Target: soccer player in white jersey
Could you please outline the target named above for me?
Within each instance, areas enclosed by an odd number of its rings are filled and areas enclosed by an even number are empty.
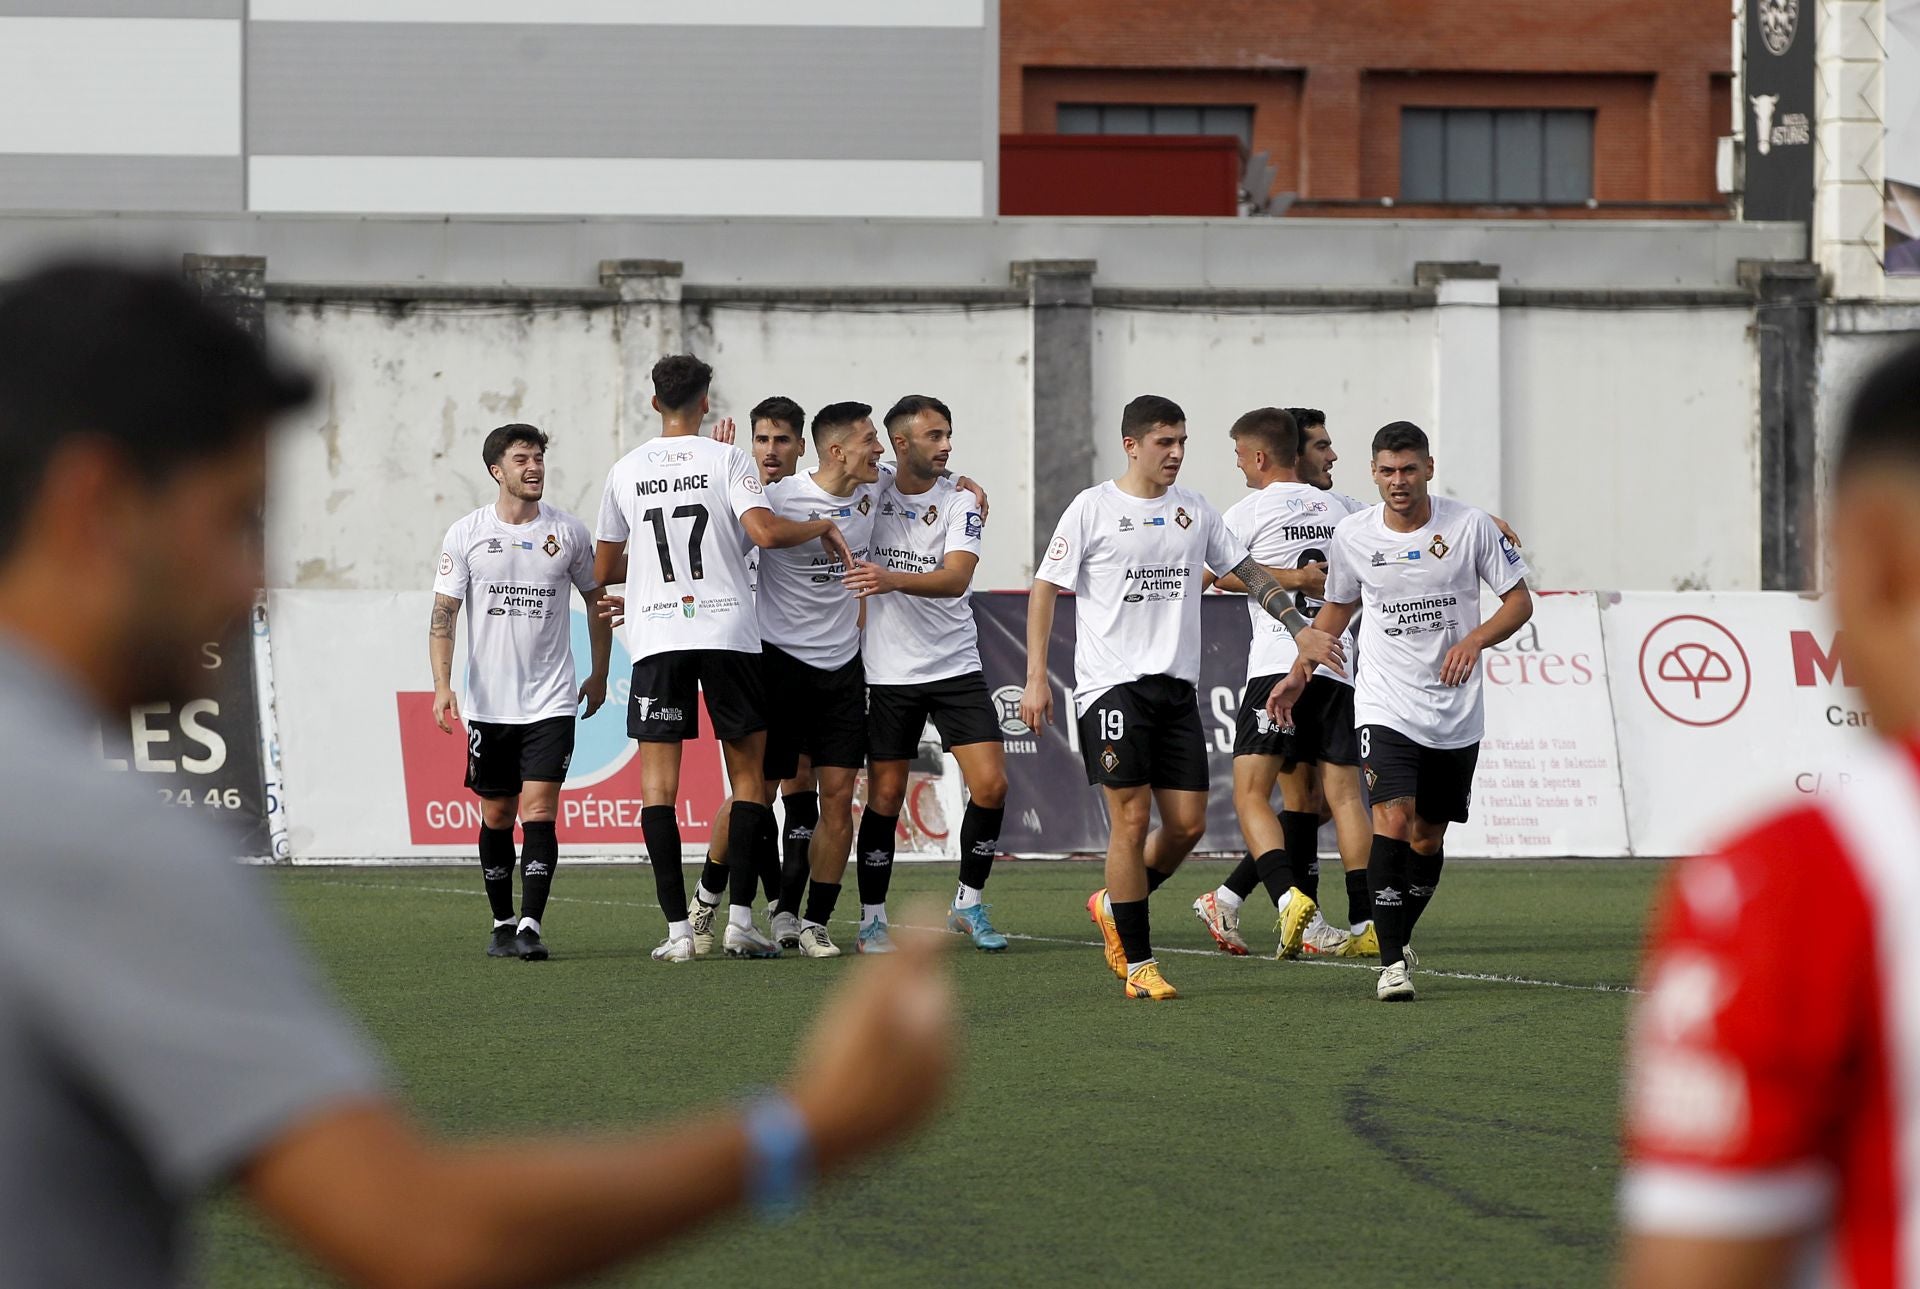
[[[1349,858],[1363,887],[1371,833],[1359,777],[1359,757],[1351,682],[1331,668],[1318,668],[1296,708],[1294,728],[1285,731],[1265,713],[1268,694],[1293,667],[1299,652],[1292,635],[1250,603],[1252,630],[1245,691],[1238,712],[1233,753],[1235,808],[1257,879],[1275,899],[1280,937],[1278,957],[1297,957],[1317,911],[1319,802],[1323,795],[1332,808],[1343,856]],[[1252,493],[1227,510],[1224,522],[1250,553],[1293,596],[1296,608],[1310,620],[1320,611],[1327,549],[1336,523],[1364,506],[1298,477],[1301,433],[1290,410],[1270,407],[1247,412],[1231,428],[1236,463]],[[1243,894],[1230,881],[1198,898],[1193,906],[1218,943],[1230,952],[1246,952],[1237,930]],[[1281,785],[1283,809],[1276,817],[1271,800],[1276,781]],[[1222,589],[1239,591],[1237,579],[1225,578]]]
[[[819,409],[810,427],[820,465],[769,486],[766,496],[775,513],[793,522],[837,524],[851,558],[825,555],[815,548],[765,552],[759,566],[759,602],[765,690],[780,699],[770,704],[764,768],[767,780],[791,780],[804,754],[818,777],[819,818],[809,846],[810,881],[802,914],[798,894],[784,882],[776,917],[801,913],[798,948],[805,957],[826,958],[841,954],[828,932],[853,838],[852,800],[855,781],[866,755],[866,682],[860,656],[861,606],[843,579],[855,561],[866,557],[877,500],[878,463],[883,450],[867,404],[841,401]]]
[[[624,597],[606,597],[610,612],[624,612],[634,665],[628,717],[628,733],[639,741],[643,795],[642,828],[668,933],[653,953],[655,960],[685,962],[696,956],[684,882],[677,812],[682,743],[697,734],[699,703],[703,698],[736,795],[729,810],[730,915],[724,945],[729,957],[776,957],[779,949],[752,925],[755,878],[751,847],[760,827],[773,827],[761,791],[767,727],[757,617],[744,554],[749,543],[764,551],[819,545],[834,559],[850,558],[835,526],[827,519],[797,522],[774,515],[748,453],[698,434],[708,408],[712,368],[691,355],[672,355],[654,364],[652,406],[662,416],[663,434],[628,453],[609,472],[598,525],[595,568],[600,583],[626,582]]]
[[[594,575],[592,543],[583,522],[543,501],[547,435],[534,426],[515,423],[494,429],[483,442],[482,460],[498,487],[497,499],[454,522],[442,543],[430,620],[429,649],[435,688],[433,715],[443,733],[464,720],[468,742],[466,786],[481,799],[479,858],[493,920],[487,955],[540,962],[550,955],[540,932],[558,858],[556,823],[558,799],[574,747],[576,707],[583,702],[590,718],[605,702],[612,627],[594,611],[603,590]],[[576,691],[568,585],[579,590],[589,609],[592,673]],[[454,692],[451,674],[458,614],[467,602],[473,605],[465,709]],[[521,915],[516,923],[513,903],[514,829],[517,818],[523,834]]]
[[[1372,468],[1383,502],[1339,522],[1329,552],[1325,606],[1300,641],[1301,659],[1269,697],[1269,715],[1289,725],[1312,659],[1321,658],[1361,608],[1356,704],[1362,762],[1372,802],[1373,830],[1369,872],[1382,969],[1376,995],[1383,1001],[1412,1000],[1415,994],[1403,948],[1440,881],[1446,826],[1466,820],[1484,722],[1479,654],[1511,637],[1532,615],[1523,556],[1485,511],[1427,491],[1435,469],[1425,433],[1408,421],[1385,425],[1372,439]],[[1481,622],[1479,589],[1484,582],[1502,601],[1491,618]]]
[[[855,847],[863,918],[860,943],[886,938],[885,903],[910,764],[929,718],[958,764],[969,795],[959,830],[960,864],[958,888],[948,913],[950,929],[967,934],[978,950],[1004,951],[1009,941],[991,925],[981,896],[998,851],[1007,787],[1005,757],[997,715],[983,676],[969,591],[986,523],[976,499],[946,475],[954,435],[949,407],[933,396],[910,395],[895,402],[884,421],[895,452],[895,469],[881,490],[871,538],[871,562],[858,564],[846,581],[866,602],[864,657],[868,682],[869,788]]]
[[[1152,954],[1147,896],[1174,872],[1203,834],[1209,778],[1196,687],[1199,673],[1202,566],[1238,577],[1254,602],[1298,631],[1306,622],[1269,573],[1253,560],[1203,496],[1175,485],[1187,441],[1184,412],[1170,399],[1146,394],[1123,410],[1121,434],[1129,465],[1122,477],[1079,493],[1059,522],[1029,595],[1027,682],[1021,700],[1021,719],[1036,731],[1051,721],[1053,699],[1047,672],[1048,647],[1058,591],[1076,592],[1075,699],[1079,739],[1090,783],[1103,789],[1111,830],[1106,862],[1107,887],[1088,898],[1089,915],[1100,929],[1107,960],[1130,998],[1176,998]],[[1158,805],[1162,826],[1149,833],[1151,809]]]

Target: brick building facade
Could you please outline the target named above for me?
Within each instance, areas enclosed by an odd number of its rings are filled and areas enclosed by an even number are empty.
[[[1722,0],[1120,0],[1001,0],[1001,123],[1003,135],[1200,132],[1188,123],[1204,118],[1210,132],[1235,129],[1274,166],[1273,193],[1294,193],[1297,215],[1380,214],[1389,203],[1397,216],[1715,218],[1729,213],[1714,181],[1715,140],[1731,131],[1732,22]],[[1196,117],[1189,108],[1233,108]]]

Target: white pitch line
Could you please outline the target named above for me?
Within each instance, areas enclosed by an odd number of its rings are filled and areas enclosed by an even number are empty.
[[[1449,979],[1605,994],[1637,995],[1643,991],[1631,986],[1603,984],[1581,984],[1494,973],[1419,968],[1420,975]],[[484,897],[484,891],[462,888],[317,879],[317,884],[363,889],[431,893],[469,897]],[[627,900],[599,900],[557,895],[549,897],[549,903],[571,903],[593,906],[660,910],[656,902]],[[1103,947],[1099,941],[1003,932],[1009,940],[1095,949]],[[1379,968],[1368,963],[1336,960],[1320,957],[1304,957],[1295,961],[1299,965],[1378,972]],[[1229,956],[1216,949],[1156,946],[1156,956],[1166,954],[1206,957]],[[948,928],[900,924],[903,929],[961,934]],[[1275,961],[1262,955],[1247,955],[1247,961]],[[843,925],[858,927],[858,919],[842,919]]]

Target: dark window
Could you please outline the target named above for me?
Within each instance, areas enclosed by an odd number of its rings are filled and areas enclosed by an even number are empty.
[[[1586,110],[1406,109],[1401,113],[1401,201],[1436,203],[1581,203],[1592,197],[1592,144],[1594,113]]]
[[[1250,146],[1253,110],[1250,106],[1134,104],[1060,104],[1057,109],[1056,129],[1061,134],[1210,135],[1233,135]]]

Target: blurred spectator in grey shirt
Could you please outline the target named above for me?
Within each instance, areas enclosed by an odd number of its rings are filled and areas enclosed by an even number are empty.
[[[372,1285],[530,1285],[570,1278],[650,1248],[747,1200],[790,1208],[811,1176],[900,1135],[938,1100],[950,1058],[948,985],[926,949],[878,964],[832,1001],[788,1090],[660,1135],[449,1148],[421,1136],[384,1087],[379,1060],[321,990],[265,897],[262,875],[230,862],[230,842],[99,762],[95,731],[130,705],[191,695],[199,647],[244,619],[260,581],[259,533],[270,421],[307,400],[310,387],[167,273],[71,262],[49,267],[0,290],[0,448],[14,500],[0,511],[0,1053],[0,1285],[116,1287],[181,1284],[192,1262],[182,1242],[187,1208],[207,1186],[230,1179],[306,1252],[351,1282]]]

